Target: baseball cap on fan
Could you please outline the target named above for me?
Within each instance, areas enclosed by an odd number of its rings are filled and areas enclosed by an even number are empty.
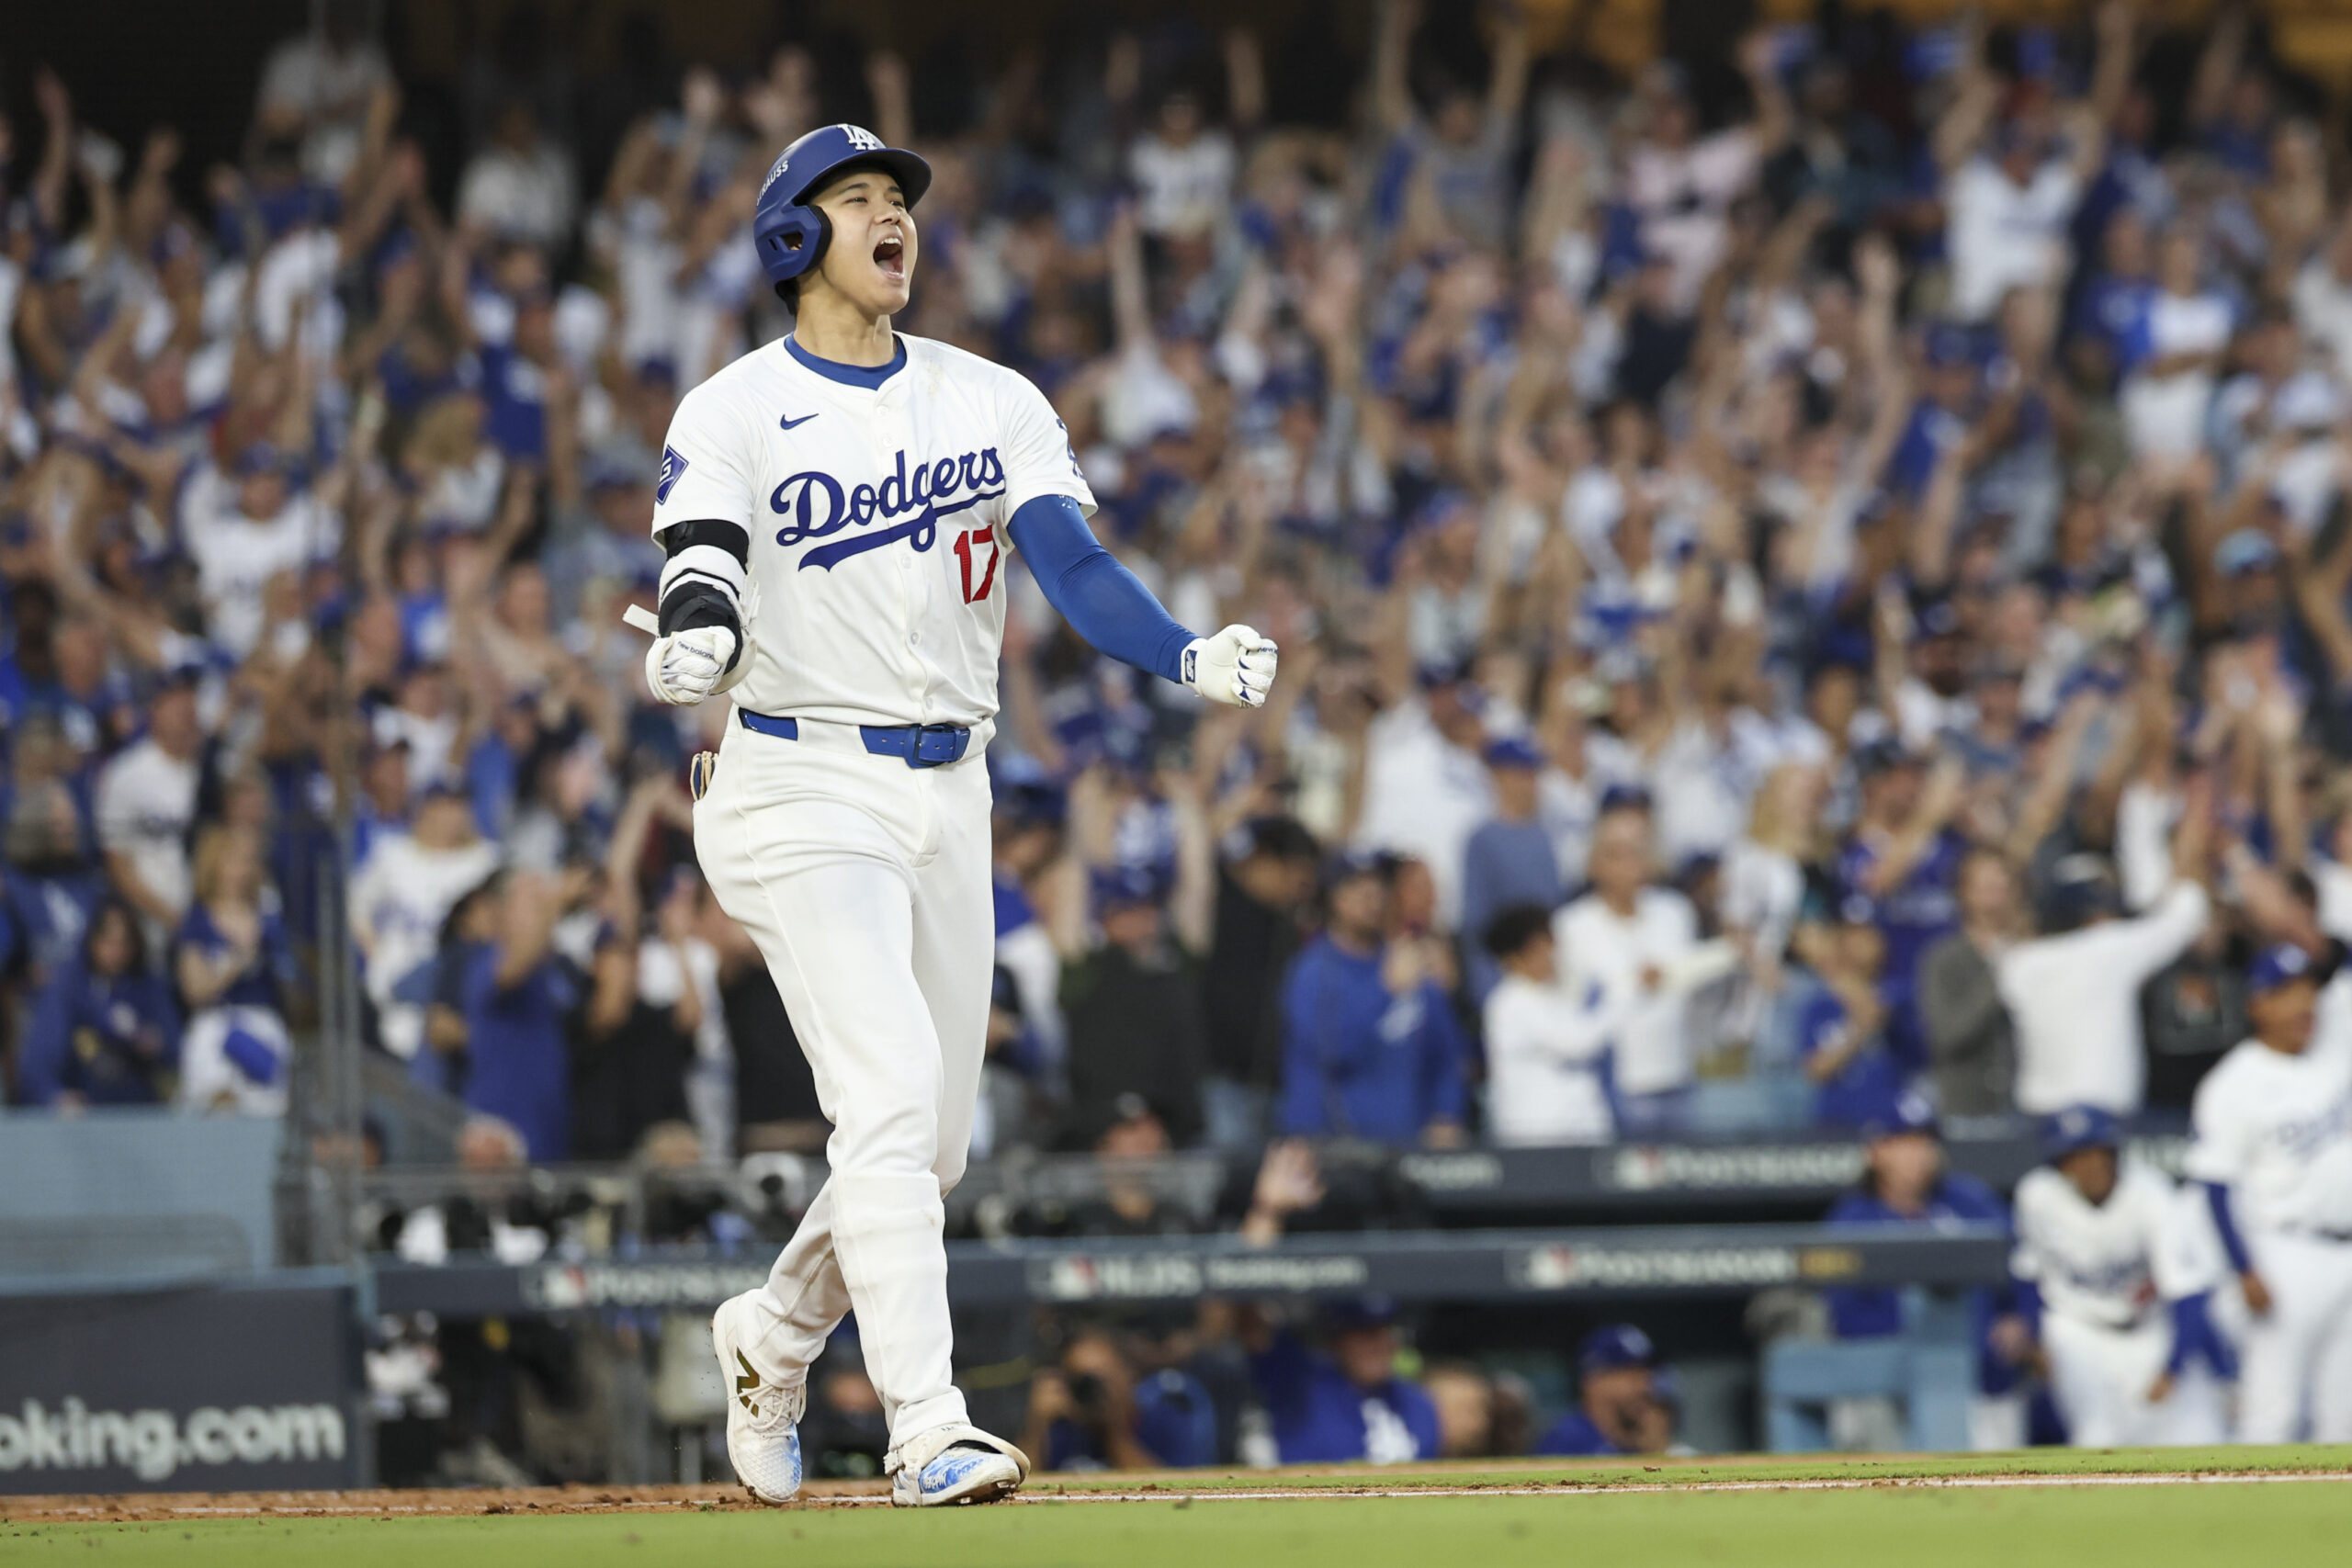
[[[1090,879],[1094,908],[1099,916],[1117,909],[1159,904],[1166,892],[1165,881],[1156,869],[1147,865],[1123,864],[1098,869]]]
[[[1512,733],[1500,736],[1489,740],[1485,749],[1483,761],[1491,768],[1512,768],[1539,771],[1544,764],[1544,755],[1532,739],[1522,734]]]
[[[1612,1324],[1593,1330],[1579,1345],[1577,1359],[1578,1375],[1583,1376],[1636,1367],[1656,1367],[1658,1358],[1655,1344],[1644,1331],[1630,1324]]]
[[[1866,1145],[1888,1138],[1912,1134],[1938,1135],[1939,1129],[1933,1107],[1923,1095],[1905,1092],[1864,1122],[1860,1130],[1861,1139]]]
[[[2253,527],[2242,527],[2228,535],[2214,549],[2213,563],[2215,570],[2226,578],[2235,578],[2274,567],[2278,559],[2278,550],[2267,535]]]
[[[2250,995],[2263,996],[2300,981],[2314,978],[2314,966],[2309,954],[2301,948],[2290,943],[2275,943],[2257,953],[2247,972],[2247,985]]]
[[[1391,1326],[1398,1320],[1399,1309],[1394,1299],[1381,1293],[1335,1299],[1324,1304],[1317,1314],[1326,1332],[1337,1333]]]

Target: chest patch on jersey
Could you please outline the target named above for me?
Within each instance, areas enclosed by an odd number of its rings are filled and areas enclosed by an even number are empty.
[[[689,467],[688,461],[673,448],[665,446],[656,486],[657,503],[665,502],[674,485]]]
[[[910,464],[904,449],[897,454],[893,471],[876,482],[848,485],[833,475],[809,469],[788,477],[771,493],[770,509],[786,521],[775,535],[776,544],[786,547],[831,537],[854,526],[858,534],[809,548],[799,557],[797,569],[831,568],[841,561],[904,539],[918,553],[930,551],[936,540],[938,520],[1005,494],[1003,467],[997,449],[992,447]]]

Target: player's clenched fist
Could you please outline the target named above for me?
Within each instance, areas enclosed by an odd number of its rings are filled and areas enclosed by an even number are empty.
[[[1226,705],[1254,708],[1262,707],[1277,671],[1278,647],[1249,626],[1230,625],[1210,637],[1193,639],[1182,655],[1182,682],[1207,698]]]
[[[736,635],[725,626],[692,627],[659,637],[647,651],[645,669],[649,687],[656,700],[669,705],[692,705],[701,702],[717,689],[736,650]]]

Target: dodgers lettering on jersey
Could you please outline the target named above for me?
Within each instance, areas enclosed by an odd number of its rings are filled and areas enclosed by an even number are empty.
[[[750,536],[749,578],[756,589],[751,668],[730,695],[754,713],[856,724],[979,724],[994,716],[1006,597],[1001,563],[1012,545],[1003,525],[1024,502],[1044,495],[1068,495],[1091,515],[1095,504],[1058,420],[1042,394],[1021,375],[944,344],[900,333],[906,362],[876,389],[844,383],[804,364],[779,340],[729,365],[682,399],[663,455],[652,529],[702,518],[738,523]]]
[[[2200,1289],[2184,1236],[2179,1193],[2168,1179],[2126,1158],[2106,1203],[2093,1206],[2058,1170],[2045,1166],[2030,1171],[2018,1183],[2013,1208],[2017,1244],[2011,1265],[2014,1277],[2037,1284],[2047,1311],[2109,1328],[2129,1327],[2145,1320],[2163,1302]]]
[[[2234,1047],[2199,1085],[2191,1115],[2195,1138],[2186,1165],[2189,1176],[2229,1186],[2235,1219],[2242,1228],[2352,1233],[2352,1035],[2330,1029],[2318,1032],[2301,1055],[2288,1055],[2249,1040]],[[2331,992],[2346,982],[2339,977],[2327,987]]]

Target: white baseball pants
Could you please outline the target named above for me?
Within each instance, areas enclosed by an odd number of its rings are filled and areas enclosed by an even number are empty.
[[[763,1382],[798,1384],[843,1315],[855,1309],[866,1370],[882,1402],[895,1444],[937,1426],[967,1419],[964,1397],[953,1383],[942,1199],[964,1173],[985,1045],[992,973],[993,908],[984,726],[958,763],[923,770],[865,751],[856,728],[802,720],[797,741],[727,726],[714,780],[694,810],[696,853],[720,907],[751,935],[764,956],[811,1068],[821,1108],[834,1128],[826,1149],[831,1173],[754,1299],[761,1332],[746,1349]]]
[[[2067,1425],[2070,1442],[2077,1448],[2218,1444],[2224,1437],[2218,1388],[2199,1365],[2184,1375],[2164,1404],[2151,1404],[2146,1395],[2164,1370],[2173,1337],[2168,1315],[2160,1310],[2140,1325],[2120,1329],[2051,1311],[2042,1319],[2042,1344],[2051,1364],[2052,1395]]]
[[[2298,1441],[2308,1404],[2310,1442],[2352,1442],[2352,1244],[2278,1231],[2260,1231],[2246,1236],[2251,1258],[2274,1299],[2268,1314],[2247,1318],[2240,1348],[2241,1369],[2237,1440],[2252,1444]]]

